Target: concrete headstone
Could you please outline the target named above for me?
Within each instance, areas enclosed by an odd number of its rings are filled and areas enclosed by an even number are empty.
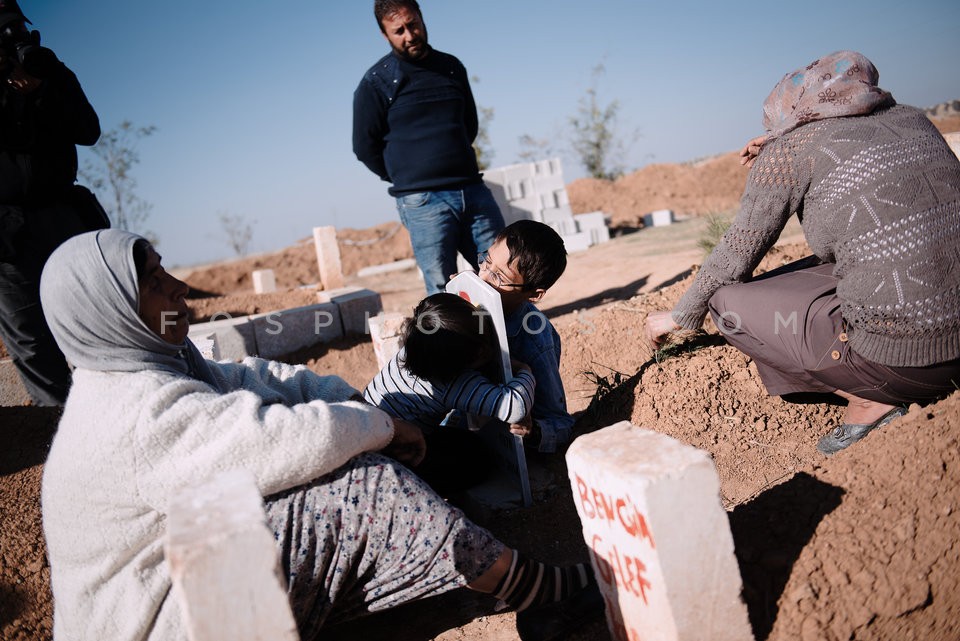
[[[727,514],[720,503],[718,474],[709,454],[652,430],[639,428],[625,421],[575,439],[566,455],[569,477],[584,536],[605,601],[609,629],[615,640],[656,639],[660,641],[753,641],[746,606],[741,598],[742,585]]]

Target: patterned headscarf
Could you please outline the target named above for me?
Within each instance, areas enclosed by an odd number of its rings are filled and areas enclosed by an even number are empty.
[[[75,367],[99,371],[126,371],[157,370],[184,374],[218,387],[206,362],[189,339],[176,345],[167,342],[150,330],[139,316],[139,286],[133,254],[134,244],[143,238],[126,231],[107,229],[75,236],[63,243],[48,259],[41,278],[40,291],[43,311],[52,333],[68,361]]]
[[[877,86],[879,75],[873,64],[862,54],[851,51],[838,51],[815,61],[804,68],[788,73],[775,87],[763,104],[763,124],[768,133],[768,142],[806,123],[827,118],[869,114],[879,108],[896,104],[891,94]]]

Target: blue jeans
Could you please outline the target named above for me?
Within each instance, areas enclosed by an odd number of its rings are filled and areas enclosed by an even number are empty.
[[[449,277],[457,272],[456,256],[459,251],[476,270],[477,253],[488,249],[504,226],[504,221],[498,206],[490,190],[482,182],[459,190],[422,192],[403,195],[396,198],[400,219],[409,232],[416,261],[423,274],[428,296],[443,291]]]

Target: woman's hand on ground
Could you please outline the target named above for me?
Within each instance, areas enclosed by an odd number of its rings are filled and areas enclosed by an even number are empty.
[[[394,438],[381,452],[410,467],[414,467],[423,461],[426,453],[426,446],[422,430],[412,423],[399,419],[393,419],[394,429]]]
[[[659,311],[655,312],[651,312],[647,317],[645,325],[647,341],[653,350],[657,350],[665,341],[668,334],[680,328],[674,321],[669,311]]]

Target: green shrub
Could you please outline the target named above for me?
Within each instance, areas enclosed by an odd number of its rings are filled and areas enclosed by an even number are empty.
[[[711,253],[731,224],[733,217],[729,212],[712,212],[706,215],[706,226],[697,242],[697,246],[703,250],[705,257]]]

